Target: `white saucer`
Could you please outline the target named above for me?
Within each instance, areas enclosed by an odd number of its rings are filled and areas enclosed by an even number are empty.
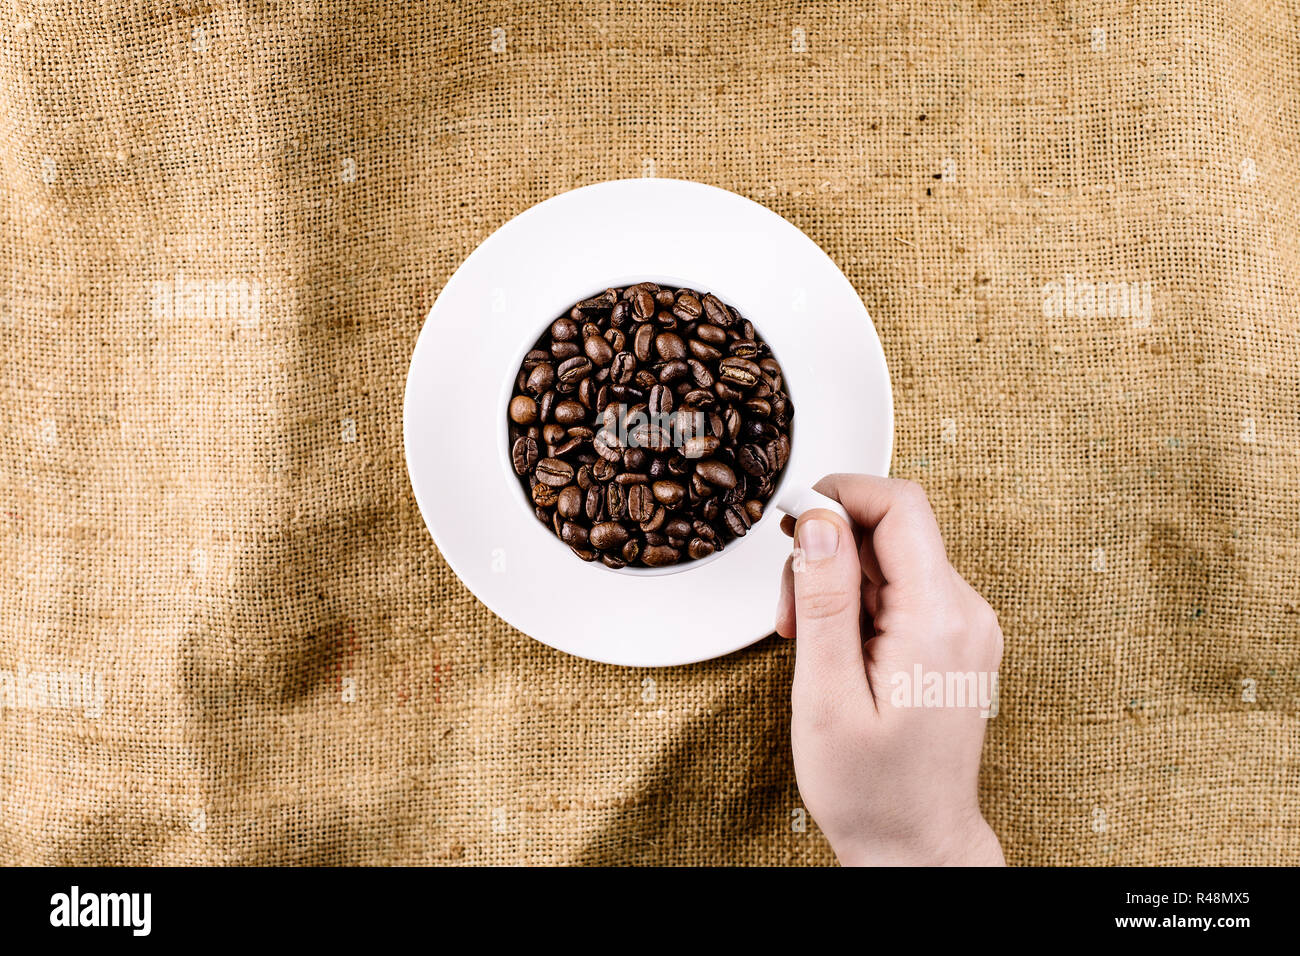
[[[892,396],[883,350],[867,312],[852,286],[828,256],[797,228],[761,205],[721,189],[684,181],[645,178],[607,182],[567,192],[531,208],[497,230],[458,268],[433,306],[416,344],[405,391],[404,428],[408,471],[422,515],[447,563],[477,598],[508,623],[549,646],[584,658],[627,666],[664,666],[696,662],[730,653],[771,634],[781,568],[790,548],[774,506],[747,535],[710,559],[657,574],[629,574],[577,559],[538,519],[510,465],[506,439],[506,403],[522,358],[548,324],[575,302],[605,289],[647,279],[713,293],[750,319],[781,362],[793,406],[792,458],[781,484],[808,484],[833,470],[887,475],[894,436]]]

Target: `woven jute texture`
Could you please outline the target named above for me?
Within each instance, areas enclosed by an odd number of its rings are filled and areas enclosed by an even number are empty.
[[[529,205],[579,185],[642,174],[700,180],[755,198],[807,231],[849,275],[878,325],[894,380],[898,427],[894,472],[929,489],[954,562],[999,612],[1007,637],[999,706],[985,750],[981,801],[1012,862],[1024,864],[1300,863],[1300,383],[1300,22],[1288,3],[1141,3],[327,3],[8,0],[0,6],[0,498],[0,859],[7,863],[831,863],[831,850],[801,809],[787,743],[792,648],[775,638],[711,664],[659,671],[618,669],[559,655],[497,621],[448,570],[418,516],[404,466],[400,416],[405,374],[418,329],[443,283],[483,238]]]

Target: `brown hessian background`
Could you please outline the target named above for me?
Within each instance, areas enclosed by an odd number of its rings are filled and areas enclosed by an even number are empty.
[[[1300,163],[1300,25],[1294,3],[1128,3],[327,3],[8,0],[0,4],[0,497],[0,860],[6,863],[830,863],[834,856],[800,806],[787,743],[792,647],[774,638],[707,665],[657,671],[620,669],[562,656],[504,625],[475,600],[442,561],[416,510],[402,457],[401,401],[413,341],[443,282],[482,239],[529,205],[579,185],[642,174],[704,181],[764,202],[823,246],[858,288],[881,333],[894,381],[898,427],[894,472],[929,489],[954,562],[999,612],[1008,644],[980,782],[985,811],[1013,864],[1300,863],[1300,383]]]

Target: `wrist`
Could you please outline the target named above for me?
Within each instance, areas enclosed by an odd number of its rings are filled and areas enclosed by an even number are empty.
[[[832,846],[842,866],[1006,866],[999,840],[983,817],[977,814],[975,818],[967,824],[930,837],[916,837],[900,840],[882,840],[876,839],[838,841]]]

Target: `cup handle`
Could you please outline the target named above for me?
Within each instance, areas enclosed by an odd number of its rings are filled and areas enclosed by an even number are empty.
[[[775,503],[779,510],[797,519],[806,511],[817,508],[831,511],[843,519],[852,528],[852,522],[842,505],[838,502],[810,488],[799,488],[795,487],[785,491]]]

